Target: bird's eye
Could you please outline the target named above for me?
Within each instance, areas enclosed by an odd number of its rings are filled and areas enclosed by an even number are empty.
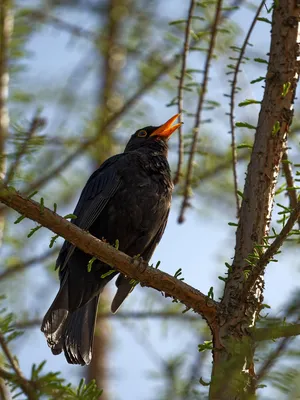
[[[142,130],[138,132],[138,137],[146,137],[147,136],[147,132],[144,130]]]

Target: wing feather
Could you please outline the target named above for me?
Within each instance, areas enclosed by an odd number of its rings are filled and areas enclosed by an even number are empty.
[[[100,215],[103,210],[120,186],[121,179],[113,165],[123,157],[123,153],[110,158],[103,163],[100,168],[93,173],[87,182],[81,194],[73,214],[78,218],[72,220],[73,223],[82,229],[88,230]],[[65,241],[59,254],[56,264],[56,268],[60,268],[60,273],[64,269],[68,261],[75,250],[75,246],[66,241]]]

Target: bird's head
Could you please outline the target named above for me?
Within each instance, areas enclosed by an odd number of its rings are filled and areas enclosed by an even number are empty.
[[[176,114],[165,123],[163,125],[156,127],[152,126],[148,126],[140,129],[135,132],[131,137],[125,149],[125,152],[135,150],[141,147],[147,146],[151,147],[155,146],[155,143],[159,144],[167,149],[167,142],[174,131],[177,130],[181,123],[174,124],[179,115],[180,114]]]

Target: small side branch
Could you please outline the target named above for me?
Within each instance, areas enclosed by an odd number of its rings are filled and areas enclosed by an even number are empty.
[[[292,338],[290,337],[284,337],[279,343],[276,347],[275,349],[269,356],[260,368],[256,375],[256,379],[257,383],[261,381],[266,375],[272,367],[276,361],[283,353],[289,344],[292,340]]]
[[[182,116],[183,108],[183,99],[184,81],[186,70],[186,64],[189,47],[190,33],[192,18],[195,6],[195,0],[191,0],[189,9],[188,14],[188,18],[186,24],[184,44],[182,58],[182,64],[180,77],[179,81],[178,92],[178,113],[180,114],[179,118],[179,122],[183,124],[183,114]],[[174,179],[174,184],[177,184],[180,178],[181,171],[183,160],[183,134],[182,125],[180,125],[178,132],[179,141],[178,146],[178,161],[177,168]]]
[[[257,10],[253,20],[244,41],[241,49],[239,55],[234,71],[231,90],[230,101],[230,110],[229,114],[231,131],[231,137],[232,159],[232,163],[234,183],[234,187],[236,202],[237,214],[237,218],[239,218],[240,206],[240,199],[238,193],[237,173],[236,169],[237,163],[237,157],[235,135],[234,112],[235,102],[235,98],[237,81],[239,70],[241,64],[251,35],[256,23],[258,17],[265,3],[265,0],[263,0]]]
[[[178,219],[179,224],[184,222],[184,214],[186,209],[189,205],[189,201],[191,189],[191,185],[193,169],[193,164],[198,138],[201,122],[201,118],[203,107],[205,97],[207,89],[209,73],[214,49],[217,35],[217,27],[218,29],[221,13],[222,6],[223,0],[218,0],[216,7],[213,25],[212,25],[209,48],[206,58],[203,79],[201,85],[201,91],[199,97],[194,128],[193,131],[193,136],[188,163],[187,172],[184,187],[184,193],[179,216]]]
[[[44,127],[45,123],[45,120],[41,118],[40,119],[37,113],[33,118],[30,124],[28,131],[26,132],[26,136],[19,150],[16,155],[16,157],[10,168],[7,173],[5,179],[5,183],[7,184],[12,180],[14,176],[17,172],[20,165],[20,163],[22,159],[26,153],[27,150],[31,139],[40,128]]]
[[[46,260],[55,254],[58,250],[57,248],[53,248],[45,252],[40,256],[35,256],[23,262],[16,263],[5,270],[0,274],[0,282],[5,279],[9,278],[13,275],[20,272],[37,263],[40,263]]]
[[[33,387],[30,381],[26,380],[14,357],[10,351],[8,347],[5,339],[2,333],[0,333],[0,345],[5,356],[10,366],[16,375],[16,379],[14,379],[13,375],[0,368],[0,376],[5,379],[12,380],[12,381],[17,380],[25,395],[27,395],[28,400],[36,400],[37,396]]]
[[[246,297],[250,289],[255,285],[256,281],[263,272],[266,266],[273,258],[289,235],[293,227],[300,217],[300,202],[298,202],[295,208],[292,212],[284,227],[266,251],[260,258],[256,265],[253,269],[244,286],[244,298]]]
[[[300,324],[298,323],[294,323],[296,324],[292,324],[283,326],[279,326],[263,328],[258,328],[254,330],[252,336],[255,341],[273,340],[274,339],[285,338],[300,335]]]

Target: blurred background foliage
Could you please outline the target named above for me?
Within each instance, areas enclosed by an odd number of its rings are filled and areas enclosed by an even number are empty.
[[[64,215],[72,212],[80,192],[90,174],[109,156],[122,151],[130,135],[145,125],[159,125],[178,111],[178,89],[182,75],[182,61],[189,3],[176,0],[61,0],[11,1],[5,2],[14,26],[8,42],[7,65],[10,80],[7,104],[10,120],[5,139],[5,158],[10,184],[37,199],[43,198],[46,205]],[[62,358],[52,357],[39,330],[41,317],[48,307],[57,287],[57,279],[53,267],[62,239],[57,239],[50,250],[51,233],[42,228],[28,238],[28,234],[35,225],[26,219],[16,225],[17,214],[6,209],[0,209],[5,218],[4,235],[0,252],[0,290],[6,297],[1,322],[1,340],[5,340],[15,322],[25,333],[8,344],[18,358],[25,376],[45,383],[36,398],[64,398],[97,399],[100,393],[93,383],[76,391],[49,372],[56,369],[77,388],[81,377],[89,382],[95,379],[104,400],[131,399],[206,399],[211,363],[209,351],[198,351],[198,345],[211,339],[205,323],[192,312],[183,313],[182,305],[171,302],[152,290],[137,288],[117,316],[108,315],[112,286],[103,294],[99,309],[93,361],[87,368],[69,367]],[[223,3],[208,75],[207,90],[203,93],[203,79],[217,1],[195,2],[190,29],[190,50],[186,55],[186,67],[182,86],[184,126],[183,130],[184,158],[179,183],[175,186],[173,208],[168,230],[153,261],[163,260],[161,268],[173,274],[180,266],[186,280],[205,292],[213,285],[216,299],[221,293],[223,282],[216,277],[224,275],[224,262],[234,254],[234,227],[228,226],[228,222],[236,222],[229,112],[232,73],[245,36],[258,6],[257,2],[236,1]],[[235,119],[255,126],[260,104],[238,107],[239,103],[248,98],[261,101],[264,81],[251,82],[265,76],[267,64],[261,61],[267,58],[271,26],[265,19],[257,23],[241,65],[235,103]],[[297,345],[288,345],[282,359],[265,382],[267,389],[259,391],[259,398],[300,398]],[[199,97],[204,95],[199,134],[194,155],[192,175],[185,223],[180,227],[176,223],[185,188],[185,176],[193,138]],[[255,130],[236,128],[238,186],[241,192]],[[293,278],[298,277],[299,263],[294,257],[297,241],[291,240],[291,250],[287,248],[280,275],[294,274],[283,291],[288,294],[297,285]],[[296,114],[289,141],[289,157],[294,163],[299,162],[299,120]],[[276,291],[267,291],[267,296],[275,302],[272,317],[281,321],[283,302]],[[175,135],[170,142],[169,160],[175,176],[178,156],[178,139]],[[278,186],[278,202],[288,205],[285,179],[282,173]],[[270,343],[258,350],[261,365],[276,345]],[[261,17],[269,20],[271,3],[262,9]],[[32,364],[39,365],[45,358],[46,362],[41,371],[32,368]],[[280,218],[274,209],[274,227]],[[2,396],[10,397],[2,384]],[[270,287],[274,284],[279,275],[271,278]],[[8,311],[13,311],[16,317],[7,316]],[[174,266],[179,251],[182,256]]]

